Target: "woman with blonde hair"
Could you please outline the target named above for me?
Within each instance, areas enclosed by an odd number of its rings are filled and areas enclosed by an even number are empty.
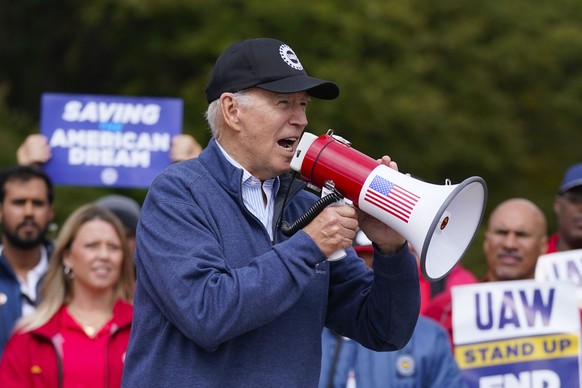
[[[132,303],[134,284],[133,265],[122,224],[111,211],[90,203],[79,208],[66,220],[57,238],[48,271],[42,283],[42,301],[34,313],[19,320],[0,361],[0,381],[3,387],[119,387],[129,335],[133,311]]]

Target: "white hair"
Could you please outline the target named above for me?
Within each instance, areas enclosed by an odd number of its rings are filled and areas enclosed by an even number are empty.
[[[220,114],[220,99],[216,99],[210,103],[204,115],[210,129],[211,133],[214,138],[218,137],[222,120]],[[249,89],[245,89],[240,91],[233,94],[233,99],[235,103],[241,106],[249,106],[252,104],[253,100],[252,94],[248,93]]]

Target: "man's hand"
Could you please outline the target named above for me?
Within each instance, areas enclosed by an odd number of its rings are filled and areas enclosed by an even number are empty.
[[[171,142],[170,159],[174,162],[178,162],[192,158],[197,157],[201,153],[202,149],[201,145],[197,142],[195,138],[190,135],[186,134],[181,134],[173,137]]]
[[[33,165],[46,163],[52,156],[50,147],[48,143],[48,139],[42,134],[33,134],[28,136],[25,140],[19,147],[16,154],[18,165]]]
[[[345,205],[333,205],[327,207],[310,223],[303,229],[316,243],[322,251],[327,257],[331,256],[336,251],[350,247],[356,234],[358,223],[356,215],[356,211],[353,207]]]

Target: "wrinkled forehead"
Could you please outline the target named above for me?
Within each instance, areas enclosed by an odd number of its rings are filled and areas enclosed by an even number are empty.
[[[521,207],[509,207],[493,214],[490,219],[489,224],[488,231],[516,231],[533,233],[534,232],[542,227],[538,219],[537,214],[529,209]]]

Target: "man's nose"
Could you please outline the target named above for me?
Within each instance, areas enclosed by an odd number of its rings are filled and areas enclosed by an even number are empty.
[[[517,247],[518,238],[517,237],[515,233],[508,233],[505,237],[503,241],[503,245],[506,247],[514,248]]]
[[[26,201],[24,205],[24,211],[25,215],[31,215],[33,214],[34,204],[31,202],[33,201]]]
[[[303,106],[296,106],[293,111],[293,114],[291,119],[291,123],[294,125],[303,126],[301,127],[306,127],[308,123],[307,116],[305,109]]]

